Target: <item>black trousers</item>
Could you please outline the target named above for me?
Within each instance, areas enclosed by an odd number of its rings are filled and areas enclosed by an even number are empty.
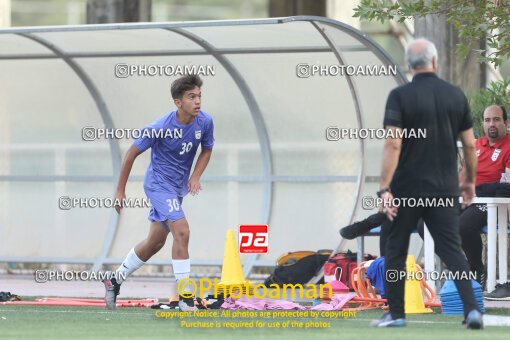
[[[388,238],[389,232],[391,231],[391,227],[392,223],[388,218],[381,226],[380,237],[379,242],[380,256],[385,256],[386,254],[386,246]]]
[[[386,247],[386,243],[391,227],[392,222],[388,219],[381,225],[381,227],[379,245],[380,252],[380,256],[385,256]],[[418,232],[418,233],[423,240],[424,238],[424,222],[421,218],[417,223],[416,228]]]
[[[482,260],[482,254],[483,246],[481,236],[482,229],[487,223],[487,208],[485,204],[472,204],[460,214],[460,232],[462,247],[469,263],[471,271],[475,272],[479,281],[480,281],[480,276],[485,270]]]
[[[459,277],[469,277],[469,265],[462,251],[459,233],[459,207],[457,202],[454,207],[426,207],[414,208],[400,207],[397,216],[389,228],[389,232],[387,236],[385,256],[385,271],[396,271],[401,272],[405,270],[405,264],[408,250],[410,235],[421,217],[425,222],[435,243],[435,251],[451,272],[458,272]],[[405,317],[404,306],[404,296],[405,278],[392,282],[386,281],[386,292],[391,314],[394,319]],[[455,284],[463,303],[465,317],[473,309],[478,309],[470,280],[456,280]]]

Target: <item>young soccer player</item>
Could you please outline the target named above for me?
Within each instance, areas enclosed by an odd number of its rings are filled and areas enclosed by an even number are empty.
[[[182,208],[183,197],[189,192],[195,196],[201,189],[200,178],[207,166],[210,159],[214,142],[213,131],[213,121],[210,115],[201,110],[201,92],[202,80],[196,75],[186,75],[174,81],[171,86],[171,95],[178,110],[169,113],[144,128],[140,138],[136,139],[124,158],[118,183],[116,198],[120,200],[125,199],[125,188],[134,161],[138,155],[151,148],[151,161],[146,172],[144,182],[144,190],[152,205],[149,214],[150,228],[147,238],[136,245],[128,254],[111,279],[104,280],[106,290],[105,302],[108,309],[115,309],[117,296],[124,278],[128,276],[143,265],[164,246],[168,233],[171,232],[173,237],[172,254],[172,264],[177,283],[181,280],[189,277],[190,265],[188,250],[189,226]],[[194,310],[194,298],[183,298],[179,296],[179,306],[181,310]],[[190,178],[191,169],[199,143],[202,149]],[[115,208],[119,214],[121,206]]]

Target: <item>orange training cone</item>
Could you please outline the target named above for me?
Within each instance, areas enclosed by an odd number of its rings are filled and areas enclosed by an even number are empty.
[[[406,262],[406,271],[409,276],[408,277],[405,282],[405,314],[412,314],[433,313],[432,309],[426,308],[424,302],[420,282],[416,276],[409,273],[416,273],[417,271],[415,260],[413,255],[408,255]]]

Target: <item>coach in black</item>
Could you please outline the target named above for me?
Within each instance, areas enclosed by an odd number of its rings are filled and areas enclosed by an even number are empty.
[[[372,322],[371,326],[384,327],[405,327],[404,296],[405,279],[395,279],[395,274],[404,271],[410,235],[419,218],[423,218],[435,242],[435,251],[451,271],[466,279],[454,281],[464,305],[465,323],[470,330],[483,328],[482,316],[477,306],[469,277],[469,266],[461,248],[459,232],[459,214],[458,197],[461,192],[465,204],[470,204],[474,196],[476,165],[476,159],[471,117],[467,100],[462,91],[437,77],[437,51],[433,43],[425,39],[418,39],[411,42],[406,49],[406,60],[413,74],[412,82],[392,90],[387,101],[384,120],[385,129],[394,131],[394,136],[400,130],[426,129],[426,138],[388,138],[384,144],[379,196],[385,200],[385,206],[381,208],[393,222],[387,239],[385,263],[387,295],[390,311],[379,320]],[[394,198],[402,198],[435,198],[444,203],[451,202],[445,207],[418,205],[410,206],[391,204]],[[466,178],[459,191],[457,168],[457,148],[456,143],[459,136],[462,143],[466,165]]]

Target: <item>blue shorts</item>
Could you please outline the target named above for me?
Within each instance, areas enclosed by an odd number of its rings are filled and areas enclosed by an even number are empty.
[[[151,207],[148,218],[149,220],[163,222],[170,219],[171,223],[186,217],[185,216],[182,206],[183,197],[177,194],[177,192],[173,190],[156,190],[150,189],[144,186],[144,190],[151,204]],[[167,228],[166,224],[164,228]]]

